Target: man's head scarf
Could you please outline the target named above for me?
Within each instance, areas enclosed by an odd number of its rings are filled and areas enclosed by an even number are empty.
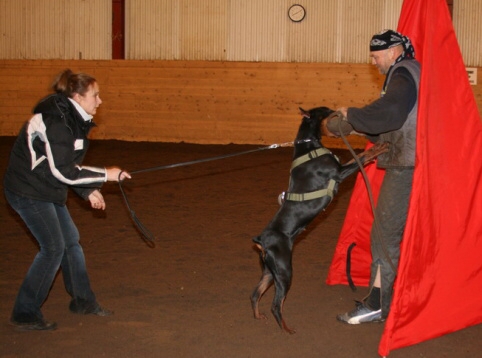
[[[385,30],[373,36],[370,42],[370,52],[385,50],[399,45],[403,45],[404,49],[403,53],[400,57],[397,62],[402,59],[409,58],[415,58],[415,52],[411,42],[409,38],[405,36],[398,32],[391,30]]]

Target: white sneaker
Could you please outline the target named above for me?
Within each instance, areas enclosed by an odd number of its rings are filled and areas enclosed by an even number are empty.
[[[349,324],[357,324],[375,322],[383,322],[382,316],[381,309],[377,310],[373,310],[368,307],[362,302],[356,301],[356,307],[351,311],[345,313],[337,315],[337,320]]]

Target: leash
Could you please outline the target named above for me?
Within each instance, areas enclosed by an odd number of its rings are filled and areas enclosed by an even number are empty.
[[[352,155],[355,161],[358,165],[366,186],[369,200],[373,215],[375,219],[375,206],[372,192],[370,183],[367,175],[363,165],[351,146],[343,133],[340,120],[338,124],[340,135],[344,143]],[[356,291],[356,287],[351,276],[351,252],[354,247],[357,243],[353,243],[348,247],[346,269],[347,279],[352,291]],[[379,241],[380,246],[386,259],[394,272],[396,272],[396,269],[389,255],[385,244],[381,238],[379,234],[379,227],[378,222],[374,219],[374,227],[377,232],[376,236]]]
[[[256,149],[233,153],[220,156],[213,157],[166,165],[131,171],[130,174],[136,174],[157,171],[180,167],[209,162],[248,154],[273,149],[292,146],[295,142],[285,142],[262,147]],[[122,185],[123,181],[119,180],[122,173],[120,171],[118,179],[119,188],[132,220],[142,235],[142,238],[149,247],[155,247],[155,242],[154,236],[140,220],[132,208]]]

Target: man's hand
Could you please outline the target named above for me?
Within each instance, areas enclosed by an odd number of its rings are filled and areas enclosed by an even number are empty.
[[[347,115],[347,107],[341,107],[335,112],[339,112],[345,119],[346,121]]]
[[[326,121],[324,125],[322,124],[325,135],[332,137],[340,137],[340,130],[343,135],[349,135],[353,131],[353,127],[347,122],[346,118],[341,111],[336,111],[329,116],[323,121]]]
[[[322,136],[323,135],[329,137],[338,138],[339,136],[340,135],[336,135],[329,130],[328,127],[328,122],[331,118],[331,116],[322,120],[321,125]]]

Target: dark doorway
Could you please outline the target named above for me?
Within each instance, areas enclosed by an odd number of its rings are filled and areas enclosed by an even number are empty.
[[[112,0],[112,59],[125,59],[125,0]]]

